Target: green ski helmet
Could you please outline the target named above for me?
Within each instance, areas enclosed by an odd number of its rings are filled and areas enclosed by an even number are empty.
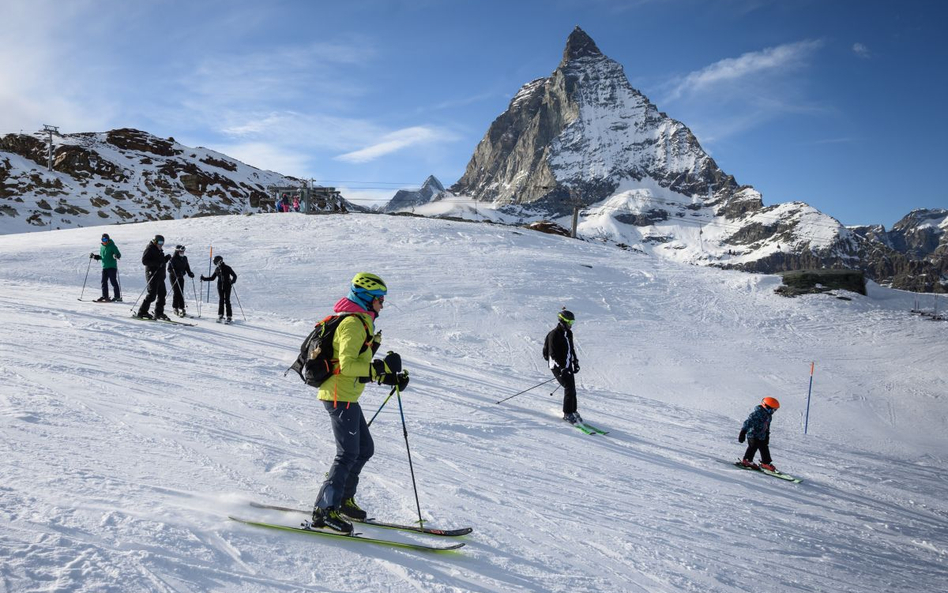
[[[564,309],[559,313],[558,318],[559,320],[569,326],[573,324],[575,320],[575,315],[569,310]]]

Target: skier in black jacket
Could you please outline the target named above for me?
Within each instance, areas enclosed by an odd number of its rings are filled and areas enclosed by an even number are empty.
[[[219,255],[214,257],[213,262],[216,266],[215,270],[213,275],[209,277],[201,276],[201,281],[212,281],[217,279],[217,286],[219,297],[218,317],[218,322],[223,321],[226,307],[226,322],[231,324],[232,320],[231,294],[232,286],[236,281],[237,277],[232,268],[225,264],[222,257]]]
[[[157,234],[154,239],[146,246],[142,258],[142,263],[145,267],[147,287],[147,294],[138,312],[137,317],[147,319],[171,320],[164,314],[164,307],[166,298],[165,271],[165,263],[171,259],[171,255],[163,253],[164,237]],[[148,313],[150,304],[157,299],[153,316]]]
[[[543,356],[548,362],[553,375],[564,389],[563,410],[563,419],[571,424],[584,422],[577,410],[577,401],[574,375],[580,369],[574,346],[571,327],[575,320],[574,313],[564,309],[558,315],[559,323],[546,337],[543,349]]]
[[[184,279],[186,275],[191,278],[196,277],[190,268],[187,256],[185,254],[186,248],[182,245],[177,245],[174,254],[168,264],[168,270],[171,282],[173,293],[173,303],[174,313],[178,316],[183,318],[186,314],[186,310],[184,292]]]

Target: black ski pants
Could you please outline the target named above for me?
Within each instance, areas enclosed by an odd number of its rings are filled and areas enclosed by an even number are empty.
[[[575,377],[573,373],[567,370],[563,370],[557,367],[552,370],[555,377],[564,390],[563,407],[563,411],[564,415],[570,414],[577,411],[577,395],[575,385]]]
[[[763,439],[747,438],[747,447],[743,459],[753,462],[755,456],[758,451],[760,452],[761,462],[769,464],[773,462],[769,450],[769,439]]]
[[[103,268],[101,281],[102,297],[108,300],[109,296],[109,291],[108,287],[111,283],[116,300],[121,298],[121,291],[117,279],[118,269],[117,268]]]
[[[179,309],[183,310],[186,308],[185,303],[184,289],[185,283],[185,277],[172,275],[171,278],[171,283],[173,296],[172,300],[174,309]]]
[[[219,302],[218,311],[218,316],[220,317],[225,315],[225,308],[226,310],[226,317],[231,319],[232,315],[231,296],[232,286],[225,286],[218,285]]]
[[[147,286],[147,294],[139,310],[139,315],[148,311],[151,303],[156,301],[155,310],[155,316],[163,315],[167,292],[164,274],[160,271],[152,274],[149,276],[146,270]]]
[[[339,508],[344,500],[355,496],[359,481],[360,474],[364,466],[374,453],[374,443],[359,403],[323,401],[324,406],[329,414],[333,433],[336,443],[336,455],[327,477],[320,490],[314,507],[321,509]]]

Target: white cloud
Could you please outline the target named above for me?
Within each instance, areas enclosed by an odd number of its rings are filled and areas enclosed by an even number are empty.
[[[372,161],[384,156],[407,148],[412,146],[430,144],[453,140],[455,135],[440,129],[421,126],[415,126],[386,134],[379,142],[352,152],[345,153],[334,158],[338,160],[353,163],[363,163]]]
[[[852,51],[859,57],[864,59],[868,59],[871,57],[871,53],[868,47],[862,43],[856,42],[852,47]]]
[[[777,46],[759,51],[746,53],[736,58],[723,59],[700,70],[689,74],[675,84],[667,99],[671,101],[687,96],[719,91],[724,87],[732,87],[754,81],[772,75],[783,75],[801,65],[823,45],[820,40],[805,40],[799,42]]]

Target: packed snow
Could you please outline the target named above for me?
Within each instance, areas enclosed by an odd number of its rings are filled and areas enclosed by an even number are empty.
[[[914,295],[869,285],[869,295],[833,293],[788,299],[774,294],[780,278],[678,264],[649,254],[503,226],[402,216],[269,214],[192,219],[0,236],[0,443],[0,592],[391,591],[464,592],[907,592],[948,590],[948,397],[948,325],[910,314]],[[227,520],[230,515],[296,526],[306,516],[251,508],[250,501],[309,508],[335,452],[328,419],[313,390],[285,371],[314,322],[327,315],[360,270],[382,275],[390,288],[380,319],[385,348],[401,353],[412,380],[402,397],[406,434],[394,397],[371,426],[377,453],[365,468],[357,500],[379,519],[408,523],[418,519],[405,446],[409,444],[421,511],[430,527],[474,527],[458,553],[436,554],[266,530]],[[140,253],[156,232],[187,247],[193,269],[206,274],[210,247],[236,270],[235,326],[218,325],[214,290],[192,328],[135,320],[129,313],[144,284]],[[579,412],[610,434],[587,436],[560,420],[561,392],[548,382],[500,404],[494,403],[551,378],[540,348],[563,305],[577,314]],[[744,452],[736,437],[743,421],[764,395],[780,399],[770,439],[776,466],[805,480],[797,485],[727,465]],[[119,265],[125,303],[98,303],[99,265],[88,258],[105,230],[124,253]],[[358,526],[368,536],[442,544],[446,539]],[[377,411],[389,391],[371,384],[360,400],[367,414]],[[188,287],[189,313],[197,316],[197,284]]]

